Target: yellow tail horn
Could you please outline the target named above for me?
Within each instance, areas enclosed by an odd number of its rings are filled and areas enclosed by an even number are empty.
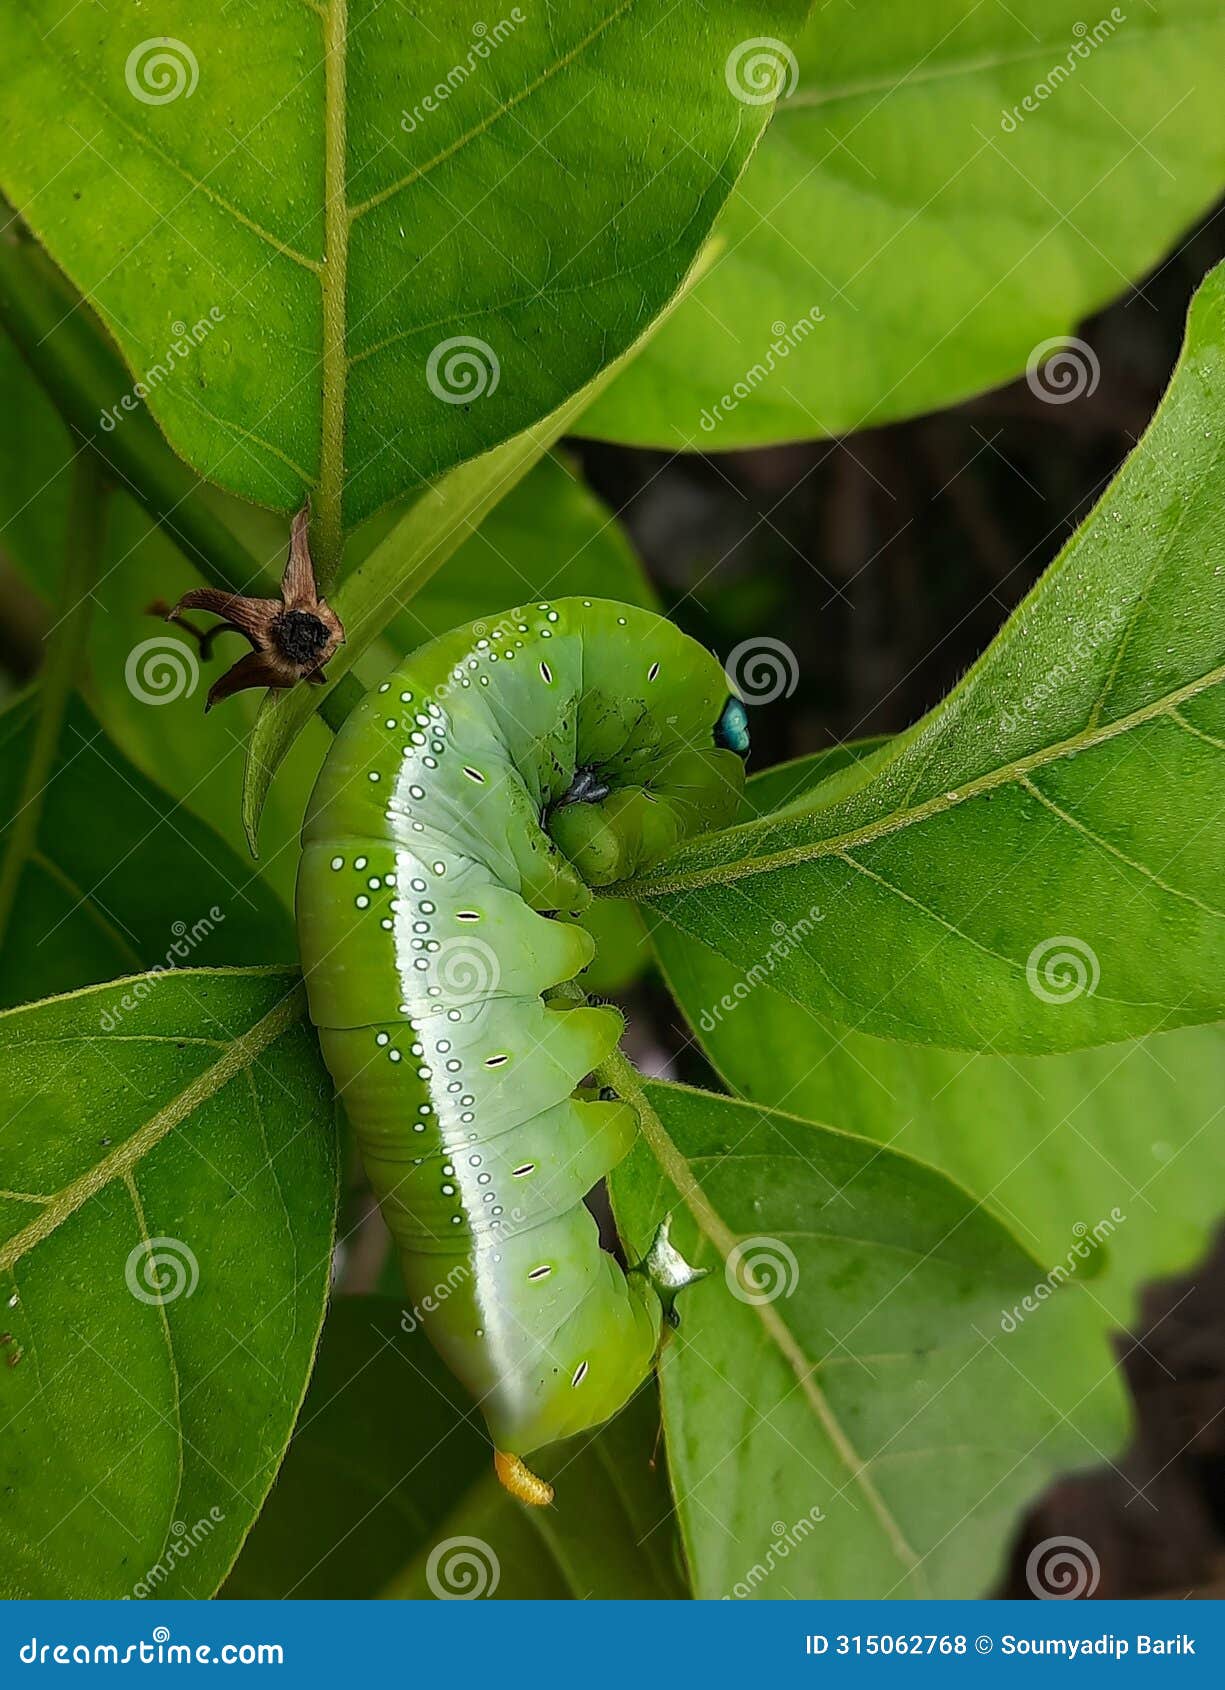
[[[530,1471],[520,1458],[514,1455],[494,1450],[494,1464],[498,1479],[508,1492],[522,1502],[534,1506],[546,1506],[552,1502],[554,1497],[553,1487]]]

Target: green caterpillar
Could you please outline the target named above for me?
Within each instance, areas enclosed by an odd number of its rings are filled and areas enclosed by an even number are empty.
[[[312,1018],[402,1262],[407,1290],[435,1347],[484,1409],[500,1478],[522,1500],[547,1503],[553,1493],[519,1458],[613,1416],[651,1369],[661,1334],[661,1281],[649,1263],[627,1275],[600,1244],[584,1195],[629,1151],[637,1130],[636,1112],[614,1096],[579,1086],[617,1044],[623,1025],[615,1009],[543,1002],[542,993],[578,976],[592,958],[594,942],[573,920],[601,888],[651,867],[687,836],[728,822],[739,804],[747,718],[715,659],[660,616],[612,602],[571,599],[510,611],[495,624],[463,627],[418,650],[348,718],[324,764],[306,816],[296,913]]]

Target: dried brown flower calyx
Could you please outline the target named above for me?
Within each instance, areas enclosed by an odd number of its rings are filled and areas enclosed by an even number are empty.
[[[200,636],[191,624],[183,623],[181,613],[187,609],[202,609],[223,618],[205,637],[210,642],[218,633],[233,630],[248,638],[253,648],[213,684],[207,696],[205,712],[222,699],[240,691],[257,687],[288,688],[303,680],[323,684],[323,668],[344,640],[344,629],[338,617],[318,593],[308,540],[309,509],[305,508],[294,517],[288,558],[278,599],[253,598],[213,588],[197,588],[184,595],[166,617]]]

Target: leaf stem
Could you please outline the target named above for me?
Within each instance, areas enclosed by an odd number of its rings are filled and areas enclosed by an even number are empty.
[[[349,234],[347,191],[347,0],[329,0],[325,21],[325,67],[324,158],[325,177],[324,264],[321,279],[323,317],[321,458],[312,536],[312,550],[320,591],[325,593],[339,572],[343,551],[343,500],[345,473],[345,430],[347,370],[347,265]]]
[[[30,758],[27,764],[0,869],[0,944],[5,937],[23,871],[36,841],[70,697],[81,669],[92,608],[92,592],[99,574],[104,536],[106,486],[98,459],[87,452],[74,463],[69,505],[65,563],[59,595],[60,614],[47,638],[46,657],[36,693],[37,718]]]

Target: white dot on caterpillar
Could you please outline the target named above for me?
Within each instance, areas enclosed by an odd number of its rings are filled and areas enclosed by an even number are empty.
[[[384,682],[379,686],[378,690],[380,694],[385,693],[390,689],[390,682]]]
[[[474,1097],[470,1095],[468,1096],[461,1097],[461,1105],[465,1107],[471,1107],[474,1103]]]
[[[427,1080],[432,1077],[432,1070],[427,1067],[420,1067],[417,1071],[417,1077],[423,1080]]]
[[[390,1035],[385,1031],[380,1031],[376,1036],[376,1043],[379,1047],[387,1045],[390,1041]]]
[[[344,861],[343,857],[338,856],[331,859],[331,868],[334,870],[340,870],[344,865]]]
[[[369,771],[368,778],[372,783],[376,783],[381,779],[380,774],[376,771]]]
[[[368,858],[364,856],[360,856],[354,859],[354,868],[359,872],[363,871],[368,866]]]
[[[456,1215],[452,1217],[452,1224],[457,1225],[462,1224],[462,1216]]]
[[[406,703],[411,703],[413,695],[410,692],[406,691],[400,694],[400,701]]]
[[[387,718],[385,721],[385,727],[390,730],[395,729],[398,724],[394,718]]]
[[[458,1072],[461,1068],[461,1063],[456,1059],[451,1059],[446,1062],[446,1069],[451,1072]],[[439,1047],[440,1051],[443,1048],[440,1042]]]
[[[451,1009],[447,1011],[447,1019],[454,1021],[458,1021],[462,1019],[462,1014],[460,1010],[456,1009]]]
[[[453,1094],[462,1090],[462,1082],[457,1080],[448,1083],[447,1088],[448,1094]]]
[[[624,626],[627,625],[627,619],[623,616],[619,616],[617,620],[618,625]]]
[[[382,918],[380,922],[381,930],[390,931],[394,928],[394,921],[390,918]]]
[[[430,1113],[430,1106],[427,1104],[423,1104],[419,1106],[418,1113],[423,1116],[428,1116]]]
[[[424,1053],[424,1047],[419,1043],[414,1043],[411,1047],[411,1053],[415,1056],[422,1056]]]
[[[402,1054],[397,1048],[393,1048],[388,1051],[389,1058],[392,1062],[397,1063],[402,1059]]]
[[[392,888],[396,886],[397,882],[397,875],[393,872],[385,874],[384,880],[387,887]]]
[[[450,1050],[450,1042],[447,1040],[439,1039],[436,1047],[439,1052],[444,1054]]]
[[[559,614],[555,611],[549,611],[547,619],[551,622],[556,623],[559,619]]]
[[[436,875],[443,876],[446,872],[446,863],[439,861],[433,864],[433,871]]]
[[[444,1183],[441,1187],[441,1193],[445,1196],[450,1196],[455,1194],[455,1187],[448,1183]]]
[[[377,876],[373,876],[368,879],[367,884],[371,890],[378,890],[381,885],[381,879]]]
[[[580,1385],[590,1369],[587,1361],[583,1361],[576,1370],[572,1378],[571,1383],[572,1387],[576,1387]]]
[[[435,906],[432,902],[426,901],[422,901],[419,907],[422,913],[427,915],[435,913]],[[420,887],[424,888],[424,882],[422,882]]]
[[[493,1203],[496,1195],[491,1192],[483,1193],[483,1201],[487,1203]]]
[[[409,790],[409,796],[416,800],[422,800],[425,796],[424,788],[418,785],[410,785]]]
[[[355,899],[355,904],[358,909],[366,909],[371,904],[368,895],[362,894]]]
[[[488,1173],[481,1173],[478,1177],[478,1183],[484,1185],[491,1183],[492,1176]]]
[[[463,1112],[460,1117],[461,1123],[466,1125],[471,1124],[474,1119],[472,1112]]]
[[[420,878],[415,878],[410,882],[412,890],[420,892],[426,890],[426,882]]]

